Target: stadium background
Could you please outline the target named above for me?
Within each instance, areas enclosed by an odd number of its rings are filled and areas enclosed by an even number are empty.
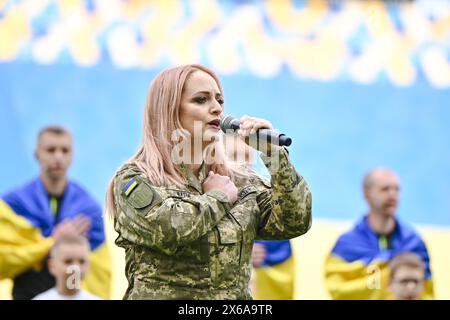
[[[450,4],[447,0],[382,2],[378,1],[200,0],[183,1],[95,0],[0,0],[0,145],[1,149],[0,194],[31,179],[39,171],[33,156],[36,135],[40,127],[51,124],[61,124],[70,128],[75,138],[75,157],[70,176],[79,181],[102,203],[107,184],[115,169],[133,154],[140,142],[143,106],[150,81],[162,69],[174,65],[199,62],[217,71],[223,80],[226,112],[239,116],[246,114],[270,119],[275,126],[293,138],[290,154],[298,169],[310,183],[314,198],[313,227],[308,234],[294,241],[294,255],[297,267],[296,299],[329,299],[323,284],[323,263],[338,235],[352,225],[366,210],[361,190],[361,179],[368,170],[379,165],[391,167],[399,173],[402,183],[402,195],[398,216],[418,228],[429,247],[437,299],[450,299],[450,199]],[[123,252],[113,244],[115,236],[109,220],[105,219],[114,260],[114,299],[120,299],[125,289]],[[8,298],[10,283],[3,280],[0,284],[0,299]]]

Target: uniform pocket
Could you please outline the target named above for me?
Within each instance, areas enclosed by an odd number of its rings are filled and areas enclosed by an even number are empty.
[[[240,238],[238,230],[236,227],[230,227],[230,225],[228,225],[222,226],[220,225],[216,228],[218,229],[219,239],[220,244],[226,245],[230,244],[234,244],[240,241],[239,237]]]
[[[241,270],[241,261],[242,235],[240,227],[232,217],[227,216],[215,227],[212,234],[211,253],[211,260],[210,265],[213,285],[218,285],[226,287],[234,287],[239,281]]]

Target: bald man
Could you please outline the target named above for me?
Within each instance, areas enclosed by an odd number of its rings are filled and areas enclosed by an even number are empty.
[[[400,186],[399,179],[396,173],[390,170],[381,168],[372,171],[367,174],[363,182],[364,196],[369,206],[368,223],[377,234],[388,237],[393,231],[396,224],[395,219],[395,215],[398,205]]]
[[[325,277],[327,289],[333,299],[389,299],[393,298],[388,288],[389,271],[387,266],[390,260],[397,255],[404,252],[412,252],[420,256],[426,265],[425,289],[421,299],[433,298],[433,289],[428,251],[419,234],[411,227],[397,219],[396,214],[399,201],[400,187],[399,176],[388,168],[376,168],[368,173],[363,179],[363,190],[365,199],[368,205],[368,213],[349,231],[340,236],[325,263]]]

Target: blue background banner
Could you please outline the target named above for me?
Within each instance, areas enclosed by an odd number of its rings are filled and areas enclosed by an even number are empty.
[[[298,169],[309,181],[314,195],[314,213],[316,217],[353,220],[360,216],[366,209],[361,190],[361,180],[366,172],[376,166],[387,166],[399,172],[402,184],[402,195],[399,216],[414,223],[450,226],[450,150],[449,146],[450,128],[450,90],[437,90],[424,81],[405,88],[394,87],[386,84],[363,85],[347,81],[327,83],[297,79],[285,71],[268,80],[246,73],[222,76],[225,93],[225,111],[237,116],[248,115],[270,119],[276,128],[292,137],[294,142],[290,149],[291,156]],[[0,193],[19,185],[39,172],[33,156],[36,134],[41,127],[51,124],[61,124],[70,128],[75,138],[75,158],[70,174],[88,188],[102,203],[108,181],[118,166],[135,152],[141,140],[142,117],[146,94],[150,81],[161,70],[119,70],[106,62],[86,69],[67,64],[44,66],[29,63],[15,62],[0,64],[0,144],[2,148],[2,165],[0,169]]]
[[[419,230],[428,246],[437,299],[450,299],[449,255],[450,225],[450,0],[383,1],[260,0],[0,0],[0,195],[34,178],[40,170],[33,156],[37,134],[42,127],[55,124],[66,126],[74,134],[75,154],[69,175],[84,186],[103,204],[108,183],[117,168],[134,154],[141,141],[143,112],[148,88],[155,75],[168,67],[199,62],[216,71],[222,80],[225,92],[225,113],[237,116],[248,115],[269,119],[277,129],[293,138],[290,154],[297,169],[307,180],[313,192],[313,226],[307,235],[292,240],[295,274],[295,299],[330,299],[324,285],[324,263],[339,236],[368,210],[362,192],[362,178],[373,167],[386,166],[398,172],[401,182],[401,196],[398,216]],[[113,254],[114,276],[114,299],[121,299],[127,287],[124,252],[112,243],[116,237],[111,219],[105,218],[108,242]],[[10,298],[11,282],[0,281],[0,299]]]

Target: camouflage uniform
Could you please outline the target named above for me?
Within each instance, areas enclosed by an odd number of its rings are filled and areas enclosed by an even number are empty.
[[[119,233],[115,243],[126,250],[126,274],[129,284],[124,299],[252,299],[248,286],[251,269],[251,258],[252,246],[255,239],[273,240],[290,239],[306,233],[311,225],[311,195],[306,182],[295,170],[289,161],[287,151],[282,148],[280,153],[261,157],[271,173],[272,179],[271,184],[254,175],[235,179],[235,184],[239,191],[238,200],[233,204],[229,203],[225,194],[218,191],[202,192],[202,183],[208,174],[208,165],[202,164],[198,179],[187,167],[181,166],[187,181],[186,189],[153,186],[137,167],[129,164],[124,166],[116,173],[114,189],[117,213],[114,222],[115,230]],[[270,169],[270,163],[279,160],[279,170]]]

